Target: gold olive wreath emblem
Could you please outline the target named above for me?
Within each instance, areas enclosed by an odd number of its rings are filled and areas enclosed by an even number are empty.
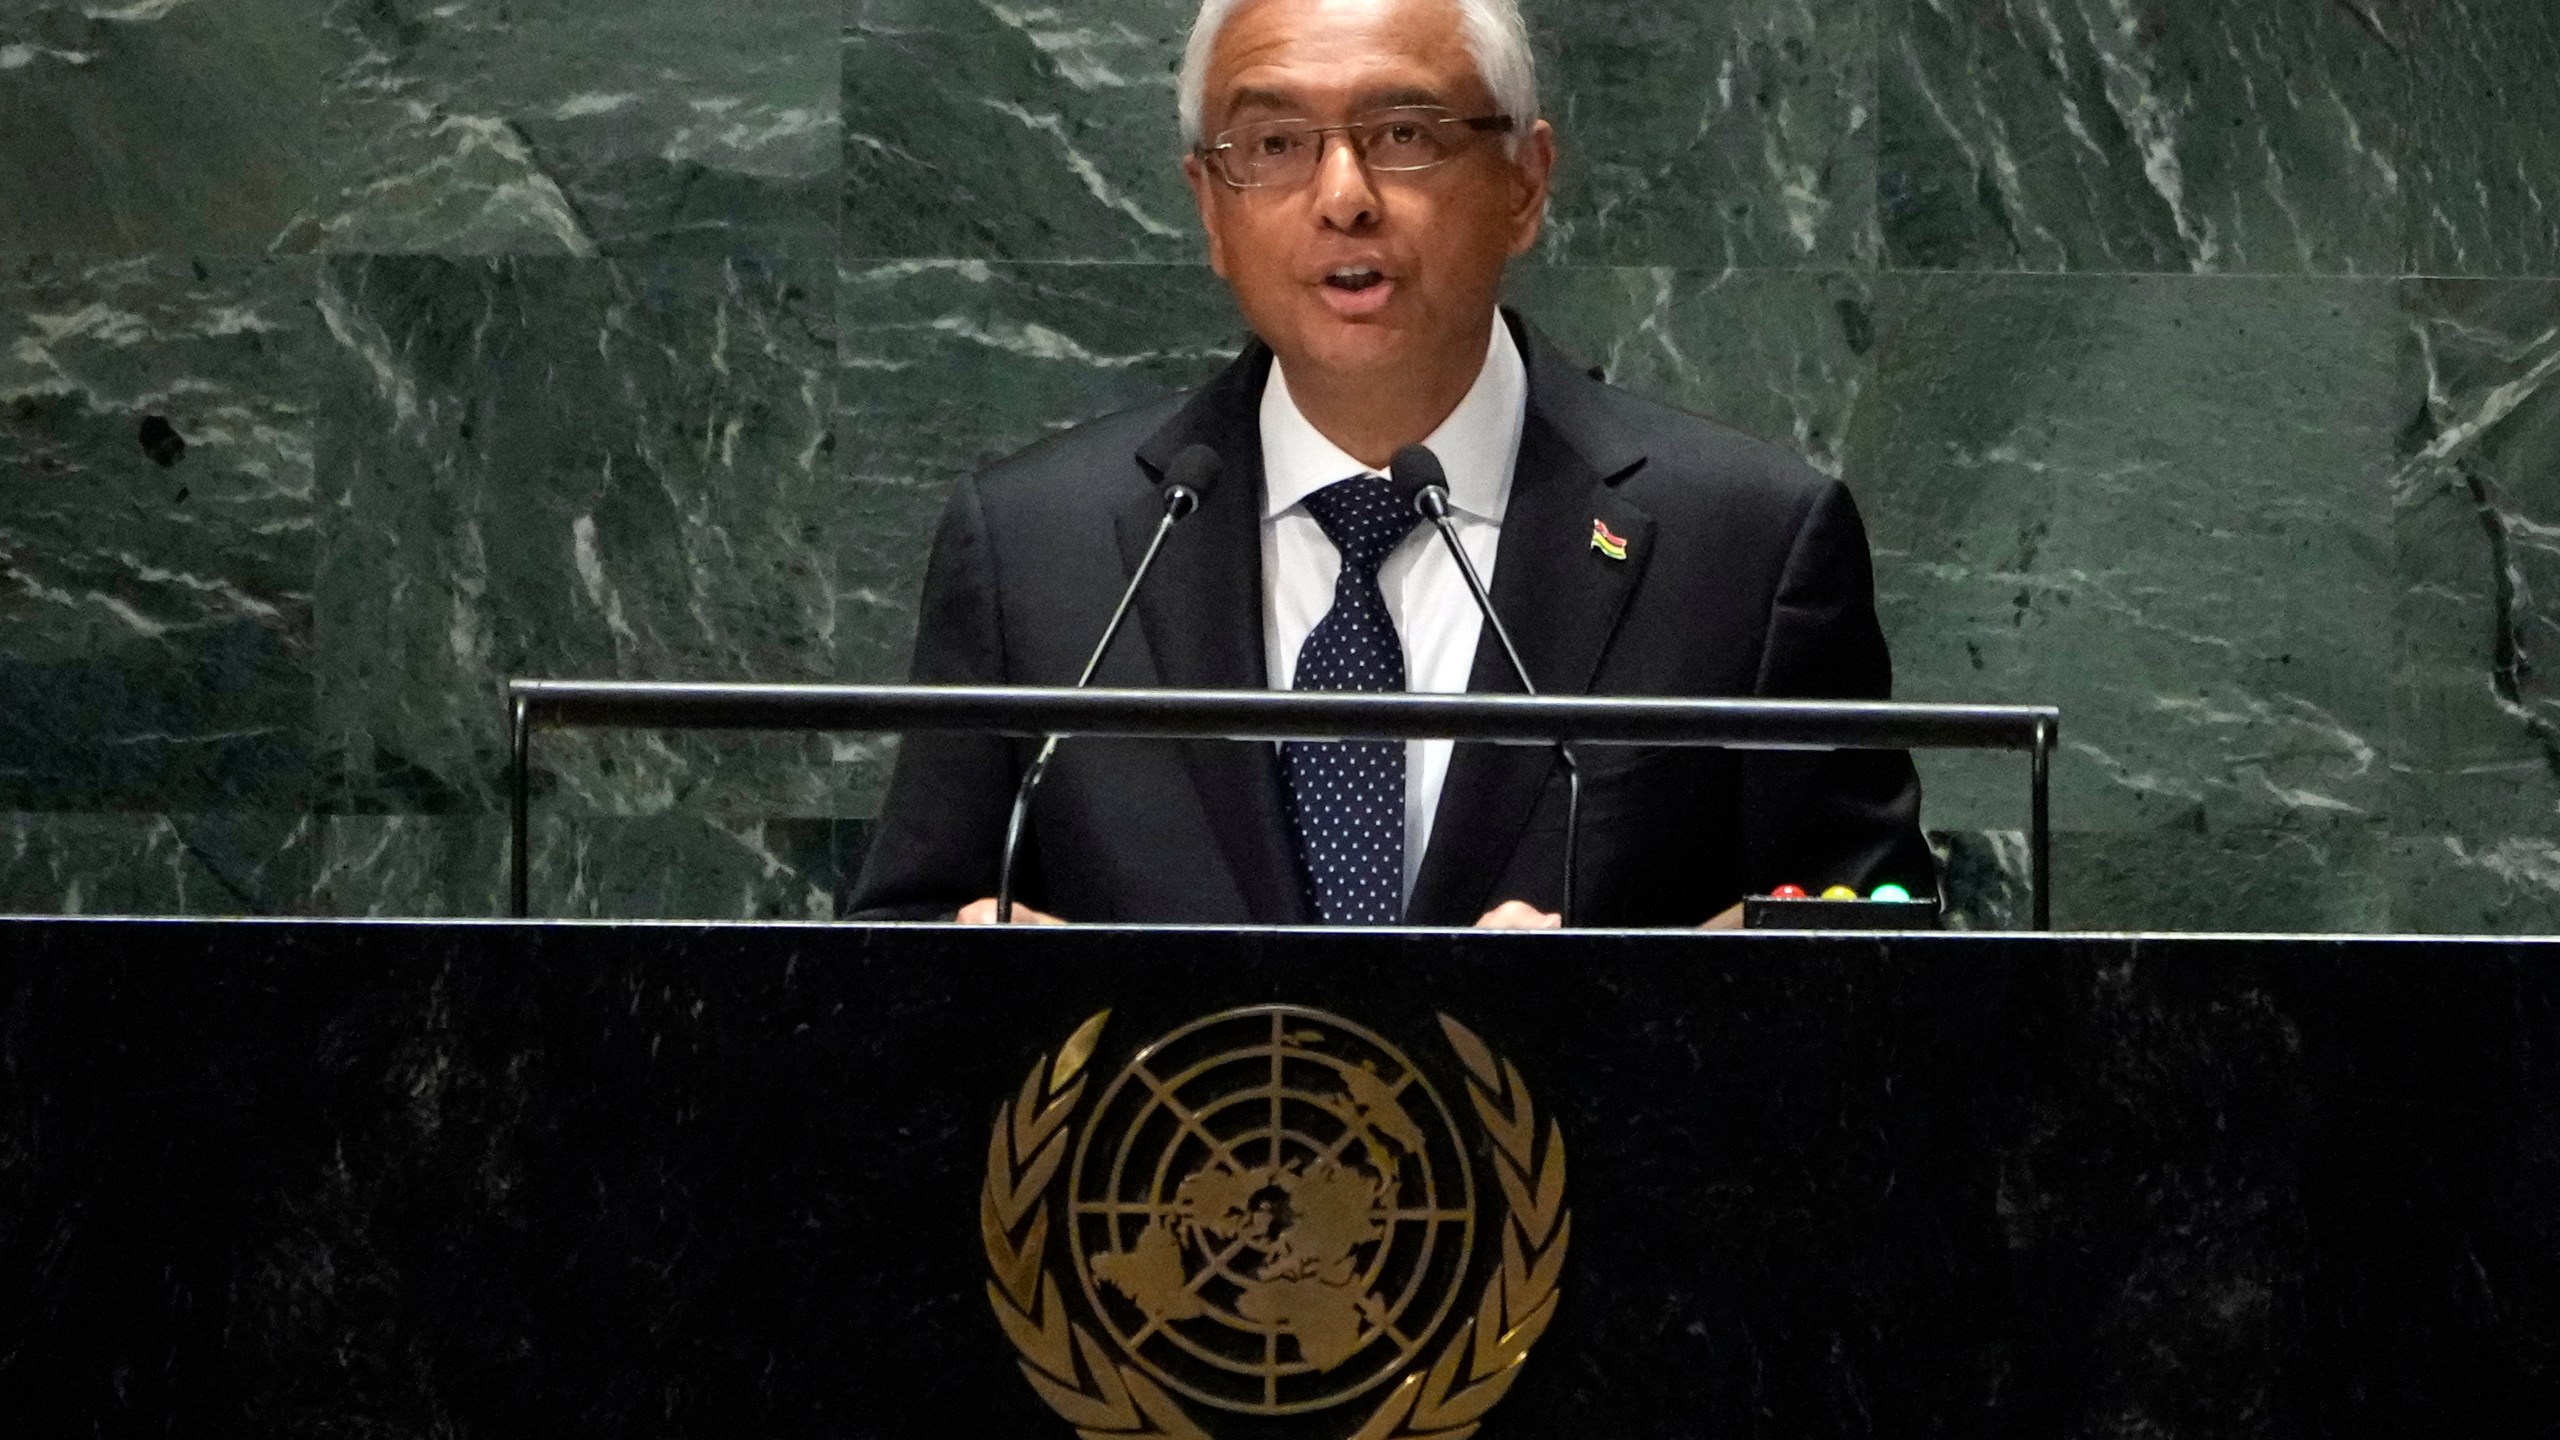
[[[1107,1086],[1076,1133],[1108,1011],[1093,1017],[1035,1066],[995,1119],[980,1209],[991,1305],[1036,1392],[1086,1440],[1213,1440],[1187,1404],[1250,1417],[1350,1412],[1345,1440],[1465,1440],[1507,1393],[1555,1313],[1570,1234],[1562,1134],[1539,1120],[1521,1073],[1457,1021],[1441,1016],[1504,1201],[1497,1262],[1477,1263],[1477,1190],[1462,1130],[1426,1074],[1384,1039],[1346,1019],[1277,1004],[1209,1016],[1145,1046]]]

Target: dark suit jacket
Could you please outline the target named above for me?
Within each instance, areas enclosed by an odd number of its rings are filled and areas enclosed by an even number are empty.
[[[1874,615],[1868,542],[1848,490],[1775,447],[1603,385],[1510,316],[1530,373],[1526,421],[1491,593],[1545,693],[1868,699],[1890,695],[1890,659]],[[1257,343],[1203,390],[1078,427],[961,483],[948,504],[927,570],[912,674],[916,683],[1073,685],[1160,517],[1159,477],[1184,447],[1205,442],[1225,459],[1225,478],[1172,536],[1096,685],[1265,689],[1259,405],[1272,354]],[[1775,885],[1898,882],[1934,894],[1913,768],[1903,753],[1755,753],[1583,746],[1582,923],[1627,926],[1693,924]],[[1036,800],[1016,892],[1021,901],[1078,922],[1288,924],[1310,919],[1284,818],[1275,748],[1261,743],[1068,740]],[[860,918],[941,918],[996,889],[1000,839],[1031,742],[921,734],[906,741],[849,908]],[[1550,751],[1462,744],[1450,766],[1408,917],[1413,924],[1464,925],[1507,898],[1559,908],[1564,787]],[[1471,689],[1518,692],[1490,632],[1477,650]],[[1592,547],[1595,518],[1627,542],[1623,562]]]

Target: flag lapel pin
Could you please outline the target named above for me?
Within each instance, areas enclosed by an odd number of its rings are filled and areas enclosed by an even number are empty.
[[[1613,561],[1625,561],[1628,557],[1627,540],[1611,531],[1603,520],[1595,518],[1593,522],[1591,546]]]

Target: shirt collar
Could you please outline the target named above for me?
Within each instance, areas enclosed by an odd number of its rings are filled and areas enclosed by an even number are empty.
[[[1449,417],[1422,443],[1439,457],[1448,480],[1452,509],[1499,524],[1507,505],[1525,421],[1527,369],[1506,320],[1495,316],[1487,358],[1473,386]],[[1372,471],[1326,438],[1297,408],[1276,357],[1263,393],[1260,415],[1264,468],[1264,518],[1276,518],[1327,485]]]

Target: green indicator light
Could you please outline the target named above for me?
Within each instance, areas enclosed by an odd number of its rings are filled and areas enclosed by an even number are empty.
[[[1897,884],[1885,884],[1876,888],[1869,897],[1872,901],[1890,903],[1910,903],[1913,897],[1907,889]]]

